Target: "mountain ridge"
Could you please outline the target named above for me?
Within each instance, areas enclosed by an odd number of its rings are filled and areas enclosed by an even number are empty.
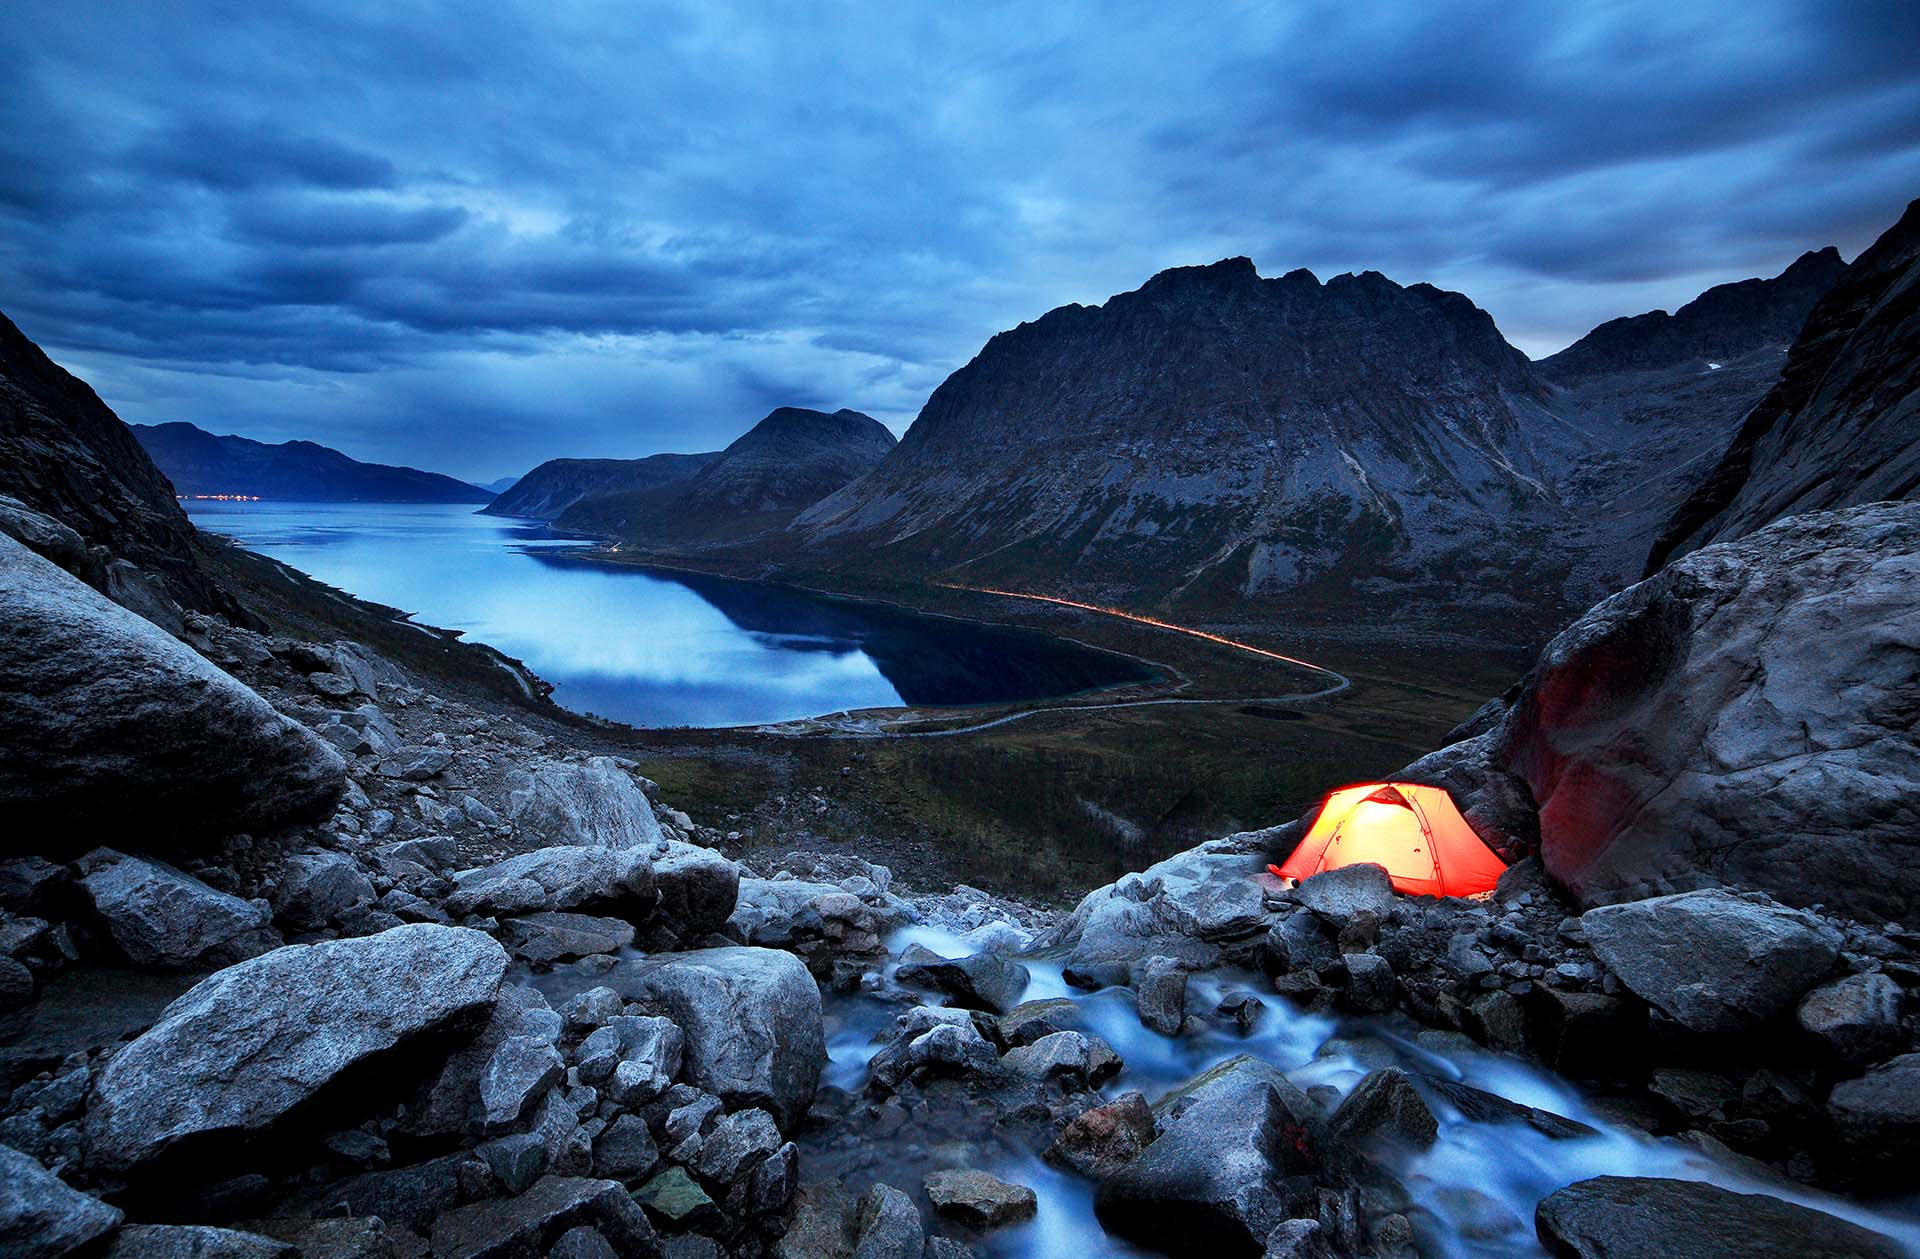
[[[526,517],[553,520],[582,499],[610,494],[652,490],[687,479],[718,458],[719,451],[696,454],[661,453],[637,459],[560,458],[542,462],[480,511],[485,514]]]
[[[492,493],[456,478],[409,467],[368,463],[356,460],[335,449],[307,440],[265,443],[235,435],[217,435],[188,422],[178,421],[154,425],[129,425],[130,430],[181,495],[243,494],[278,500],[462,503],[490,501]]]

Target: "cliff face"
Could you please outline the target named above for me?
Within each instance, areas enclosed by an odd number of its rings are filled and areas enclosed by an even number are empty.
[[[366,463],[309,440],[270,444],[232,435],[215,435],[185,422],[131,426],[131,431],[180,494],[247,494],[275,500],[463,503],[490,501],[490,492],[454,478],[409,467]]]
[[[556,459],[540,464],[481,510],[487,514],[553,520],[584,498],[657,489],[691,478],[718,457],[718,451],[698,454],[660,454],[641,459]]]
[[[1673,514],[1649,555],[1647,572],[1655,571],[1671,558],[1713,541],[1742,537],[1781,517],[1810,511],[1920,496],[1920,204],[1917,200],[1891,229],[1856,260],[1810,314],[1776,385],[1747,416],[1715,468]]]

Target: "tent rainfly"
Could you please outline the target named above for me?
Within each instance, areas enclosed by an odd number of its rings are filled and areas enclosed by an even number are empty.
[[[1370,783],[1339,789],[1328,796],[1308,833],[1282,865],[1268,867],[1274,875],[1297,882],[1319,872],[1349,865],[1371,863],[1385,867],[1396,890],[1413,895],[1468,896],[1491,891],[1506,867],[1472,829],[1444,789],[1410,783]]]

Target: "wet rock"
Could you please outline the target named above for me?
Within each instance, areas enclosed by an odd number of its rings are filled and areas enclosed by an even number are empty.
[[[1017,1005],[1029,982],[1030,974],[1025,966],[992,954],[979,954],[959,959],[946,959],[916,943],[903,952],[895,974],[900,983],[931,987],[947,994],[957,1005],[1004,1015]]]
[[[1105,1180],[1132,1161],[1153,1141],[1157,1130],[1153,1114],[1143,1094],[1132,1090],[1110,1103],[1084,1112],[1067,1125],[1043,1153],[1046,1160],[1090,1179]]]
[[[762,1109],[754,1108],[732,1113],[719,1120],[705,1137],[692,1164],[694,1170],[705,1179],[722,1184],[733,1184],[751,1171],[763,1159],[775,1152],[783,1143],[780,1133],[771,1115]]]
[[[480,932],[422,924],[398,927],[376,936],[283,948],[212,975],[168,1007],[155,1025],[113,1056],[100,1071],[85,1124],[92,1163],[122,1169],[154,1159],[189,1137],[204,1153],[211,1139],[260,1131],[347,1070],[467,1016],[476,1016],[498,999],[508,958],[499,945]]]
[[[884,1183],[875,1183],[860,1200],[856,1209],[854,1259],[922,1259],[925,1238],[919,1213],[911,1198],[900,1190]]]
[[[751,946],[700,950],[670,956],[664,963],[643,969],[632,981],[632,996],[664,1009],[685,1034],[684,1076],[688,1081],[737,1107],[760,1106],[772,1112],[784,1129],[793,1126],[811,1105],[827,1057],[819,989],[803,964],[791,954]]]
[[[55,1259],[110,1231],[124,1218],[121,1210],[73,1189],[27,1155],[0,1144],[0,1252],[22,1259]]]
[[[1383,867],[1368,862],[1323,871],[1303,880],[1293,891],[1293,898],[1323,920],[1337,928],[1344,925],[1357,914],[1366,913],[1379,918],[1385,918],[1393,907],[1394,893],[1390,877]]]
[[[102,848],[83,858],[80,886],[119,951],[136,965],[169,969],[222,966],[256,956],[281,944],[280,936],[271,929],[267,907],[216,890],[167,864]]]
[[[636,1115],[622,1114],[615,1117],[594,1141],[593,1170],[596,1175],[628,1182],[646,1176],[658,1165],[659,1157],[657,1147],[645,1121]]]
[[[1188,987],[1187,973],[1174,960],[1163,957],[1151,957],[1134,966],[1132,981],[1136,996],[1138,1013],[1143,1026],[1164,1036],[1177,1036],[1185,1025]]]
[[[1909,1161],[1920,1152],[1920,1053],[1907,1053],[1874,1068],[1861,1077],[1835,1084],[1828,1101],[1828,1111],[1844,1140],[1859,1152],[1873,1156],[1848,1171],[1863,1183],[1896,1185],[1909,1169]]]
[[[104,1259],[297,1259],[296,1247],[281,1240],[252,1233],[217,1227],[160,1225],[129,1225],[115,1234]]]
[[[1058,1081],[1073,1089],[1096,1086],[1122,1069],[1124,1062],[1101,1037],[1088,1033],[1065,1031],[1052,1034],[1008,1052],[1001,1060],[1001,1066],[1012,1072],[1032,1079]]]
[[[920,1010],[908,1015],[904,1031],[873,1057],[868,1064],[872,1080],[888,1089],[897,1088],[903,1079],[940,1075],[984,1079],[999,1075],[1003,1066],[992,1044],[984,1037],[971,1019],[961,1018],[942,1021],[920,1016]]]
[[[519,1259],[546,1255],[548,1247],[576,1226],[591,1226],[625,1255],[657,1255],[659,1240],[641,1210],[617,1181],[548,1175],[518,1197],[482,1201],[447,1212],[433,1223],[432,1246],[435,1259]]]
[[[1575,1183],[1548,1196],[1536,1210],[1536,1227],[1542,1243],[1554,1254],[1585,1259],[1704,1259],[1735,1255],[1751,1259],[1894,1259],[1904,1251],[1888,1238],[1825,1213],[1762,1195],[1737,1193],[1701,1182],[1605,1176]]]
[[[625,771],[610,757],[594,757],[582,764],[552,761],[510,778],[508,815],[517,833],[533,843],[650,850],[664,839],[650,802]]]
[[[1342,1102],[1327,1124],[1327,1139],[1331,1144],[1359,1151],[1386,1145],[1423,1150],[1432,1146],[1438,1137],[1438,1123],[1431,1109],[1406,1073],[1394,1067],[1370,1071]]]
[[[598,954],[613,954],[631,944],[635,936],[635,927],[622,919],[565,912],[542,912],[504,920],[501,925],[509,952],[537,966]]]
[[[652,910],[655,900],[651,859],[645,850],[582,846],[560,846],[519,854],[488,866],[456,873],[448,905],[455,913],[508,915],[561,910],[602,910],[626,917],[642,917]]]
[[[976,1168],[933,1172],[924,1178],[924,1187],[937,1213],[976,1228],[988,1229],[1031,1217],[1037,1211],[1037,1196],[1031,1188],[1006,1182]]]
[[[1581,923],[1596,953],[1630,990],[1693,1032],[1732,1032],[1751,1027],[1786,1009],[1833,968],[1841,941],[1837,931],[1809,915],[1764,899],[1754,901],[1724,890],[1710,889],[1597,908],[1582,914]]]
[[[1550,1138],[1563,1139],[1597,1135],[1597,1130],[1588,1125],[1536,1107],[1526,1106],[1458,1082],[1427,1076],[1422,1082],[1425,1089],[1457,1112],[1463,1119],[1480,1124],[1524,1123]]]
[[[267,828],[328,810],[343,789],[345,764],[339,754],[236,680],[153,624],[116,604],[7,536],[0,535],[0,667],[0,800],[14,835],[56,840],[103,824],[128,825],[151,848],[228,829]]]
[[[1863,1065],[1885,1056],[1899,1046],[1901,1039],[1900,1013],[1903,996],[1900,986],[1882,972],[1868,972],[1838,979],[1813,989],[1801,1001],[1797,1012],[1801,1028],[1824,1044],[1841,1061]]]
[[[998,1018],[997,1025],[1001,1042],[1010,1046],[1022,1046],[1059,1031],[1072,1030],[1085,1030],[1085,1019],[1077,1002],[1066,998],[1052,998],[1022,1003]]]
[[[316,851],[295,854],[289,857],[278,877],[279,885],[274,897],[275,907],[281,918],[300,930],[317,930],[374,901],[377,895],[371,883],[350,857],[338,852]]]
[[[665,853],[654,860],[655,885],[660,898],[656,916],[677,940],[695,942],[721,930],[734,912],[741,880],[738,865],[710,849],[677,841],[665,841]]]

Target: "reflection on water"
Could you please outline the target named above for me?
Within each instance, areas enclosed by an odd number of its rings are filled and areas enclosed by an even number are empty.
[[[407,610],[424,622],[459,630],[522,660],[554,686],[556,703],[642,726],[724,726],[787,720],[839,710],[903,705],[957,705],[1040,699],[1149,677],[1137,662],[1044,637],[747,582],[601,564],[582,558],[583,540],[555,534],[536,522],[475,515],[464,505],[192,502],[187,507],[196,521],[352,594]]]

